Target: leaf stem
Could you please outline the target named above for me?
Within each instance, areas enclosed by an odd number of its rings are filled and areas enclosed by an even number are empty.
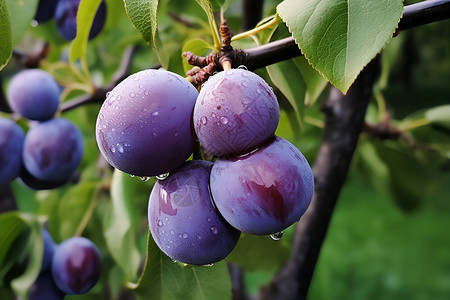
[[[76,230],[74,235],[77,236],[81,236],[81,235],[89,222],[97,204],[101,190],[103,189],[103,185],[101,184],[95,188],[94,194],[91,201],[82,218]]]
[[[255,28],[248,31],[243,32],[232,37],[231,42],[247,37],[249,37],[258,33],[261,31],[266,29],[281,22],[281,18],[280,18],[277,13],[273,18],[266,23],[262,25],[255,27]]]
[[[319,128],[324,128],[324,121],[316,118],[314,118],[310,116],[304,116],[304,120],[303,121],[308,124],[315,126]]]
[[[424,117],[419,119],[406,122],[399,125],[397,126],[398,130],[403,131],[409,131],[420,127],[425,126],[430,124],[430,121],[426,118]]]

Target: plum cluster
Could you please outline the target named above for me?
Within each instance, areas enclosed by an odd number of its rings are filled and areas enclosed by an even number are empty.
[[[198,265],[210,264],[223,259],[231,252],[237,243],[241,232],[257,235],[275,235],[300,219],[310,204],[314,189],[314,178],[309,164],[301,152],[289,142],[275,135],[280,115],[278,103],[271,87],[259,76],[245,69],[238,68],[219,72],[205,82],[199,94],[186,79],[165,70],[145,70],[128,77],[109,93],[98,115],[96,130],[97,142],[101,152],[111,165],[127,173],[144,177],[157,175],[158,180],[153,187],[149,200],[148,215],[149,228],[156,243],[164,253],[176,261]],[[194,159],[186,162],[198,141],[204,150],[215,157],[214,162]]]
[[[50,234],[44,229],[41,231],[44,244],[44,248],[40,274],[30,289],[28,295],[28,300],[58,300],[63,299],[66,295],[83,294],[88,292],[98,281],[100,277],[102,268],[101,257],[98,248],[88,239],[84,237],[73,237],[63,241],[60,245],[55,244]]]
[[[30,120],[31,126],[26,135],[21,127],[10,119],[0,118],[0,184],[9,183],[17,177],[27,186],[35,190],[50,189],[61,186],[72,178],[82,158],[84,148],[82,134],[75,124],[65,118],[53,118],[59,105],[60,88],[51,75],[43,70],[33,69],[19,72],[11,79],[8,89],[8,103],[12,110],[19,115]]]
[[[79,5],[81,0],[40,0],[37,9],[34,19],[39,23],[46,22],[54,18],[58,31],[62,37],[69,41],[74,39],[76,37],[77,29],[77,14]],[[97,10],[89,35],[89,39],[92,39],[99,34],[105,24],[107,12],[106,2],[102,0]]]

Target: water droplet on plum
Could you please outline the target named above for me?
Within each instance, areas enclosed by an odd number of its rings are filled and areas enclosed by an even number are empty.
[[[207,117],[204,116],[200,118],[200,122],[204,125],[208,124],[207,123]]]
[[[225,125],[228,124],[228,118],[224,116],[220,118],[221,123]]]
[[[150,178],[151,177],[144,176],[140,176],[140,179],[145,182],[146,180],[147,182]]]
[[[212,226],[211,225],[210,230],[212,234],[217,234],[218,232],[218,228],[216,226]]]
[[[277,241],[281,239],[283,235],[283,232],[282,231],[275,233],[270,235],[270,236],[273,240]]]
[[[155,177],[159,180],[164,180],[169,177],[169,173],[165,173],[163,174],[158,175]]]

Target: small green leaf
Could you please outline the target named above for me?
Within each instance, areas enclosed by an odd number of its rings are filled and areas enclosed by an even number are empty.
[[[432,123],[433,123],[445,126],[445,127],[450,128],[450,105],[444,105],[435,107],[428,109],[425,113],[425,117]]]
[[[126,12],[134,26],[136,27],[143,37],[145,41],[151,45],[156,45],[157,21],[157,11],[159,0],[124,0]]]
[[[0,69],[1,71],[8,62],[11,57],[12,53],[12,46],[11,25],[9,11],[5,0],[0,0],[0,40],[2,41],[0,44]]]
[[[59,237],[63,240],[67,239],[75,235],[86,212],[89,208],[90,203],[93,201],[94,192],[97,183],[93,182],[84,182],[76,185],[67,190],[62,196],[63,201],[59,201],[58,211],[59,225]]]
[[[182,53],[186,51],[189,51],[195,54],[200,56],[204,56],[207,52],[209,50],[213,49],[213,47],[202,39],[192,39],[194,40],[190,40],[185,43],[182,49]],[[184,70],[186,72],[192,68],[192,65],[189,64],[185,58],[183,60],[182,58]]]
[[[134,280],[137,275],[140,261],[140,254],[136,245],[135,230],[132,225],[132,220],[136,218],[132,208],[133,195],[133,191],[128,187],[127,180],[131,179],[128,175],[115,169],[111,185],[112,187],[111,193],[112,201],[112,205],[104,220],[104,225],[105,229],[104,234],[107,246],[112,256],[124,273],[127,281]]]
[[[8,213],[4,213],[0,215],[0,266],[4,265],[4,260],[9,249],[15,240],[23,230],[27,227],[27,223],[23,220],[18,212],[10,212]]]
[[[298,58],[294,58],[289,60],[280,62],[266,67],[271,80],[284,95],[286,97],[293,108],[296,114],[299,124],[302,124],[304,109],[305,98],[306,90],[306,85],[302,75],[295,62]]]
[[[245,271],[254,272],[262,271],[267,272],[276,272],[283,266],[289,257],[290,252],[289,247],[279,241],[274,241],[268,236],[258,236],[246,234],[242,235],[236,247],[225,260],[240,265]]]
[[[152,295],[152,299],[163,300],[176,300],[180,299],[193,300],[207,300],[212,299],[223,300],[227,300],[231,299],[231,282],[226,263],[220,262],[211,267],[205,266],[186,266],[181,263],[174,262],[162,252],[160,250],[149,233],[148,237],[147,252],[147,257],[144,270],[137,284],[132,288],[139,299],[148,299],[149,295]]]
[[[314,104],[317,100],[325,88],[327,84],[327,80],[316,71],[308,62],[304,56],[301,56],[293,60],[301,74],[306,86],[305,104],[310,106]]]
[[[196,0],[199,5],[200,5],[207,15],[209,24],[210,26],[214,41],[214,45],[217,51],[218,50],[219,50],[221,46],[220,39],[219,41],[218,31],[211,3],[209,0]]]
[[[287,25],[297,43],[309,62],[335,86],[340,90],[345,93],[352,84],[360,72],[382,49],[391,38],[402,15],[403,9],[403,0],[385,0],[373,1],[357,0],[353,1],[343,0],[285,0],[277,6],[277,11]]]
[[[95,15],[100,4],[102,0],[81,0],[78,10],[77,17],[77,34],[71,46],[69,57],[70,62],[73,63],[79,58],[85,59],[86,57],[87,47],[89,35]]]
[[[41,233],[41,224],[36,220],[34,220],[28,224],[32,229],[30,238],[31,244],[31,250],[26,270],[23,274],[11,281],[11,286],[12,288],[18,296],[26,299],[28,292],[29,288],[32,286],[39,274],[41,269],[44,245]]]
[[[19,43],[24,35],[28,29],[31,22],[34,18],[38,2],[38,0],[6,0],[7,6],[9,8],[10,20],[11,20],[12,44],[13,47]]]

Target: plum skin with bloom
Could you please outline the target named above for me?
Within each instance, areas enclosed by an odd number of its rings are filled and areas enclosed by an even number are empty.
[[[308,162],[301,152],[289,142],[276,136],[273,141],[259,149],[245,156],[232,159],[217,159],[211,171],[210,185],[212,197],[217,208],[224,218],[233,226],[243,232],[256,235],[264,235],[273,234],[283,230],[299,220],[310,204],[314,190],[314,177]]]
[[[52,118],[58,109],[59,103],[59,97],[61,90],[59,86],[51,74],[39,69],[31,69],[21,71],[14,75],[8,86],[8,102],[12,110],[22,116],[31,120],[45,121]]]
[[[51,266],[52,276],[58,288],[62,291],[68,294],[83,294],[89,291],[98,281],[100,277],[102,268],[101,257],[98,248],[88,239],[84,237],[72,237],[61,243],[55,250]]]
[[[208,79],[203,85],[194,109],[193,118],[194,127],[199,141],[207,151],[216,156],[240,155],[251,151],[262,144],[273,136],[278,125],[280,114],[279,106],[276,97],[268,84],[259,75],[244,69],[233,69],[220,72]]]
[[[46,181],[61,181],[70,177],[76,169],[81,161],[84,149],[83,138],[81,132],[75,124],[68,120],[63,118],[56,118],[40,123],[29,130],[26,135],[25,140],[23,154],[23,160],[25,167],[30,174],[39,179]]]
[[[198,93],[194,86],[184,78],[175,73],[164,70],[156,70],[151,69],[138,72],[128,77],[116,86],[108,95],[99,112],[96,125],[96,140],[101,153],[112,166],[128,174],[139,176],[153,176],[163,174],[171,171],[182,165],[194,150],[194,142],[191,131],[191,120],[192,112]]]
[[[25,138],[25,134],[21,127],[11,120],[6,118],[0,117],[0,184],[8,183],[13,180],[18,176],[19,176],[22,164],[22,152]]]
[[[195,265],[201,265],[210,264],[221,260],[227,256],[236,245],[241,233],[230,226],[223,219],[214,207],[211,199],[208,184],[212,162],[196,160],[186,163],[167,178],[155,184],[150,196],[148,214],[149,228],[156,243],[163,252],[174,260]]]

